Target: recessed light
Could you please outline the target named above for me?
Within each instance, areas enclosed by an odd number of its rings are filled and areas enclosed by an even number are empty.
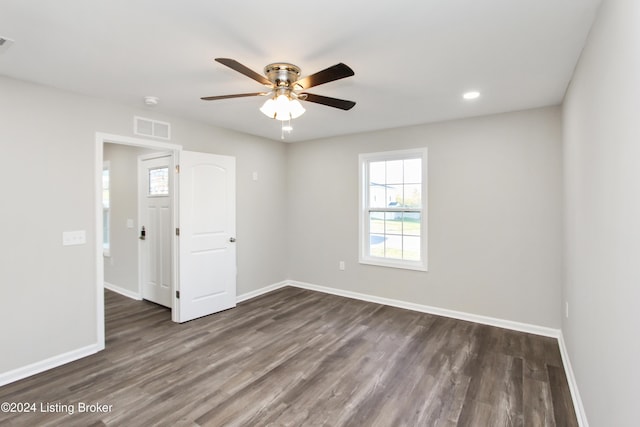
[[[470,91],[463,94],[463,98],[466,100],[471,100],[476,99],[480,96],[480,92],[476,91]]]

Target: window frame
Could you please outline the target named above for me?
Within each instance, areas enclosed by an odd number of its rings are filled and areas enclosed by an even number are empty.
[[[370,153],[363,153],[359,155],[359,262],[363,264],[421,271],[428,271],[427,233],[428,195],[427,189],[428,185],[427,176],[428,165],[427,160],[427,147]],[[421,207],[417,208],[395,207],[377,207],[373,208],[369,206],[369,175],[370,163],[383,161],[406,160],[420,158],[421,162]],[[406,213],[420,213],[420,261],[414,261],[374,256],[370,255],[370,215],[372,211],[379,212]]]
[[[111,231],[111,189],[112,185],[111,174],[111,166],[109,160],[103,162],[102,176],[103,180],[102,189],[103,193],[102,204],[103,226],[103,245],[102,243],[103,251],[103,256],[110,257]],[[108,192],[108,206],[104,206],[104,193],[105,189],[104,184],[104,173],[107,172]],[[104,240],[106,235],[106,241]]]

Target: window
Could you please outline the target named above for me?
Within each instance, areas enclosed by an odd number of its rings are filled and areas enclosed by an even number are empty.
[[[364,154],[360,154],[360,263],[427,271],[426,188],[427,151],[425,147],[420,149]]]
[[[110,256],[110,165],[108,161],[103,163],[102,180],[102,195],[103,217],[103,256]]]
[[[169,167],[160,167],[158,168],[149,169],[148,174],[148,196],[165,196],[169,195]]]

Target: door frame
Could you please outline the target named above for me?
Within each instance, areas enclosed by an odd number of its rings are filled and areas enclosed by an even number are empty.
[[[132,146],[170,152],[174,160],[174,164],[177,164],[182,146],[177,144],[162,142],[154,140],[138,138],[100,132],[96,132],[95,137],[94,189],[95,229],[95,238],[94,252],[96,263],[96,307],[97,343],[99,351],[105,349],[105,325],[104,292],[103,235],[102,180],[104,143],[108,143]],[[172,228],[175,228],[178,220],[177,213],[177,203],[173,203]],[[172,259],[175,266],[176,258],[176,245],[172,245]],[[175,279],[176,271],[173,271],[174,278],[173,287],[176,283]]]

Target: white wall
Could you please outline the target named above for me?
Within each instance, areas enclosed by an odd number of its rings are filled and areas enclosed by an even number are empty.
[[[638,426],[637,404],[640,375],[637,366],[640,355],[639,327],[640,323],[640,191],[640,41],[640,2],[633,0],[605,0],[602,6],[578,65],[564,104],[564,153],[566,200],[566,278],[563,298],[570,303],[570,317],[563,320],[563,332],[579,389],[589,422],[592,426]]]
[[[560,295],[562,276],[561,124],[559,107],[548,108],[306,142],[291,145],[288,150],[288,169],[289,279],[355,292],[508,320],[555,328],[560,328]],[[358,264],[358,153],[428,146],[428,217],[429,273]],[[339,261],[346,261],[346,271],[338,271]]]
[[[237,220],[238,294],[246,293],[283,280],[286,274],[284,206],[285,202],[285,144],[224,130],[174,117],[163,116],[149,109],[139,109],[116,105],[99,100],[11,79],[0,77],[0,146],[5,160],[0,171],[3,200],[0,209],[0,270],[3,295],[0,301],[0,333],[3,351],[0,360],[0,376],[25,366],[95,344],[97,339],[96,310],[96,275],[94,191],[95,132],[132,136],[133,115],[140,115],[172,123],[172,143],[183,145],[185,149],[237,156]],[[62,233],[66,230],[87,230],[87,245],[62,247]],[[259,181],[252,181],[252,171],[259,171]]]

